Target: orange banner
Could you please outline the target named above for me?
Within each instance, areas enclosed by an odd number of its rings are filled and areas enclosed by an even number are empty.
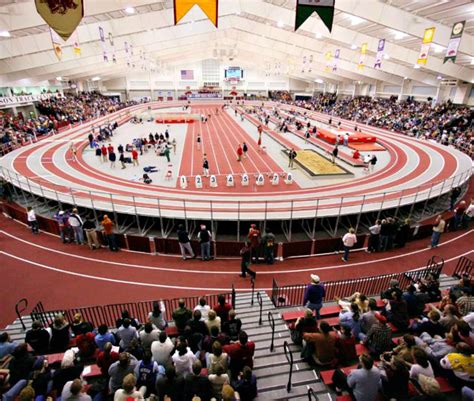
[[[216,27],[218,26],[218,0],[174,0],[174,13],[175,25],[189,12],[194,5],[198,5],[201,9]]]

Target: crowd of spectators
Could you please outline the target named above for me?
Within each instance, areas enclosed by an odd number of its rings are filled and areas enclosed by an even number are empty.
[[[362,97],[343,97],[339,98],[333,94],[321,94],[309,100],[288,101],[291,103],[306,109],[329,114],[338,117],[398,132],[415,137],[435,140],[445,145],[452,145],[470,155],[474,155],[474,139],[472,135],[473,125],[473,111],[471,107],[456,105],[449,101],[434,105],[430,102],[415,101],[412,97],[399,102],[396,96],[388,98],[378,98],[366,96]]]
[[[334,369],[332,378],[336,391],[349,393],[355,401],[374,401],[378,399],[388,399],[422,401],[440,401],[446,399],[441,388],[444,379],[460,392],[462,388],[463,400],[474,400],[474,305],[473,286],[469,276],[463,276],[458,283],[441,292],[439,278],[434,273],[427,276],[414,281],[405,289],[400,288],[398,280],[391,280],[390,287],[381,292],[379,302],[358,292],[345,299],[338,299],[340,312],[336,323],[317,319],[313,314],[315,306],[310,299],[305,299],[307,311],[291,328],[293,342],[304,345],[301,356],[319,369]],[[319,281],[319,277],[313,275],[307,290],[318,293],[321,304],[325,293],[324,284]],[[357,351],[358,342],[364,346],[366,351]],[[354,369],[344,372],[343,367],[354,365]]]
[[[0,143],[4,145],[20,146],[23,141],[33,140],[42,135],[46,135],[59,128],[67,125],[82,122],[114,112],[137,103],[136,101],[122,102],[115,98],[107,97],[95,92],[83,92],[76,95],[72,95],[68,94],[64,95],[55,94],[48,99],[43,100],[36,103],[37,115],[26,116],[21,113],[15,115],[8,113],[0,113]]]
[[[181,299],[178,307],[172,314],[175,326],[169,333],[177,336],[170,339],[167,333],[170,327],[164,317],[165,310],[163,302],[156,302],[145,323],[141,323],[125,309],[112,330],[105,323],[95,327],[83,319],[80,313],[75,314],[72,322],[68,322],[62,314],[56,315],[52,323],[45,329],[40,321],[33,322],[32,327],[26,334],[25,343],[12,342],[7,333],[0,335],[0,360],[4,368],[0,370],[0,389],[6,401],[12,400],[20,394],[20,401],[26,401],[23,397],[25,391],[40,397],[61,397],[61,401],[103,401],[107,400],[122,401],[133,399],[140,400],[146,399],[164,401],[208,401],[212,399],[228,401],[240,400],[251,401],[257,396],[257,381],[252,371],[255,346],[242,329],[242,323],[225,297],[221,294],[216,305],[211,308],[203,297],[192,311]]]

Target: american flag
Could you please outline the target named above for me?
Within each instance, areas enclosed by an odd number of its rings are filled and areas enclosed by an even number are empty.
[[[194,78],[194,74],[193,70],[181,70],[181,79],[184,80],[193,80]]]

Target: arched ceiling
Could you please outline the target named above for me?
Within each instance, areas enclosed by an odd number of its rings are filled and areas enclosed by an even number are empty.
[[[63,59],[59,63],[53,51],[48,27],[36,12],[33,0],[0,1],[0,31],[8,31],[11,37],[0,37],[0,86],[12,85],[25,79],[32,81],[54,80],[58,76],[80,80],[99,75],[104,79],[121,77],[133,72],[127,65],[124,42],[133,43],[136,60],[140,50],[144,51],[148,59],[157,65],[157,76],[176,65],[217,57],[229,62],[228,55],[234,56],[231,63],[263,69],[264,64],[281,64],[281,74],[310,81],[319,78],[333,83],[357,81],[374,83],[380,81],[398,84],[405,78],[435,86],[439,84],[438,78],[474,82],[474,3],[470,0],[337,0],[333,29],[331,34],[316,14],[307,20],[297,32],[293,31],[295,12],[295,0],[219,0],[219,29],[215,28],[197,6],[175,27],[173,23],[173,0],[85,0],[85,15],[78,30],[83,55],[75,56],[69,42],[63,48]],[[442,64],[453,23],[467,20],[456,63]],[[117,64],[105,63],[102,58],[102,51],[99,40],[99,25],[106,33],[112,32],[116,48]],[[436,30],[427,65],[414,69],[418,55],[424,30],[434,26]],[[325,52],[342,49],[337,72],[325,72]],[[380,38],[386,38],[385,52],[389,57],[383,60],[381,69],[373,69],[377,45]],[[368,43],[366,66],[363,70],[357,68],[361,45],[364,41]],[[313,67],[311,73],[301,73],[302,59],[313,55]],[[134,14],[125,13],[125,7],[134,7]]]

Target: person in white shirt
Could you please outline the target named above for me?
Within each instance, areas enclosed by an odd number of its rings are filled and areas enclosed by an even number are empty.
[[[210,309],[211,309],[209,305],[207,303],[205,298],[203,297],[201,297],[199,301],[199,305],[197,305],[194,309],[194,311],[199,310],[201,313],[201,321],[206,321],[208,318],[208,314]]]
[[[216,367],[216,373],[214,374],[210,374],[208,377],[210,382],[211,382],[213,394],[217,399],[221,399],[222,389],[224,385],[225,384],[229,384],[230,380],[228,374],[224,372],[224,368],[220,365]]]
[[[381,222],[380,220],[376,220],[375,224],[369,228],[370,235],[369,236],[367,249],[366,251],[367,253],[376,252],[379,250],[380,238]]]
[[[357,238],[355,234],[355,230],[352,228],[350,228],[348,233],[345,234],[342,239],[344,250],[344,255],[342,258],[343,261],[346,262],[348,261],[349,253],[350,249],[356,244],[357,240]]]
[[[74,208],[69,218],[69,223],[71,226],[73,230],[76,243],[80,244],[80,245],[84,243],[84,237],[83,230],[82,225],[83,227],[83,222],[76,208]]]
[[[32,208],[33,207],[28,206],[27,209],[27,219],[28,223],[30,226],[33,234],[38,234],[39,232],[39,224],[37,220],[35,212]]]
[[[154,341],[151,346],[151,351],[153,356],[153,360],[157,362],[160,365],[165,366],[169,366],[171,361],[171,353],[174,349],[174,345],[170,338],[169,338],[164,330],[159,335],[159,341]]]
[[[81,379],[74,379],[76,380],[66,382],[63,388],[61,395],[61,400],[68,401],[91,401],[91,397],[83,391],[83,387]]]
[[[130,399],[139,400],[144,400],[144,395],[147,387],[142,387],[138,392],[135,387],[137,382],[134,374],[130,373],[131,374],[127,374],[123,380],[122,388],[115,391],[114,397],[114,401],[129,401]]]
[[[143,330],[140,330],[139,335],[141,343],[145,351],[150,351],[151,349],[151,345],[154,341],[158,341],[160,332],[151,322],[147,322],[144,327]]]
[[[467,208],[465,212],[465,216],[466,215],[468,219],[468,224],[474,217],[474,198],[472,199],[470,204]]]
[[[192,364],[196,361],[196,357],[190,349],[185,342],[181,342],[177,347],[175,352],[172,357],[173,362],[175,366],[176,372],[177,374],[181,374],[185,376],[192,373]]]
[[[412,347],[411,353],[414,363],[404,362],[410,369],[409,373],[409,377],[418,385],[419,375],[421,374],[428,377],[435,377],[434,372],[430,363],[428,359],[428,355],[420,346]]]

